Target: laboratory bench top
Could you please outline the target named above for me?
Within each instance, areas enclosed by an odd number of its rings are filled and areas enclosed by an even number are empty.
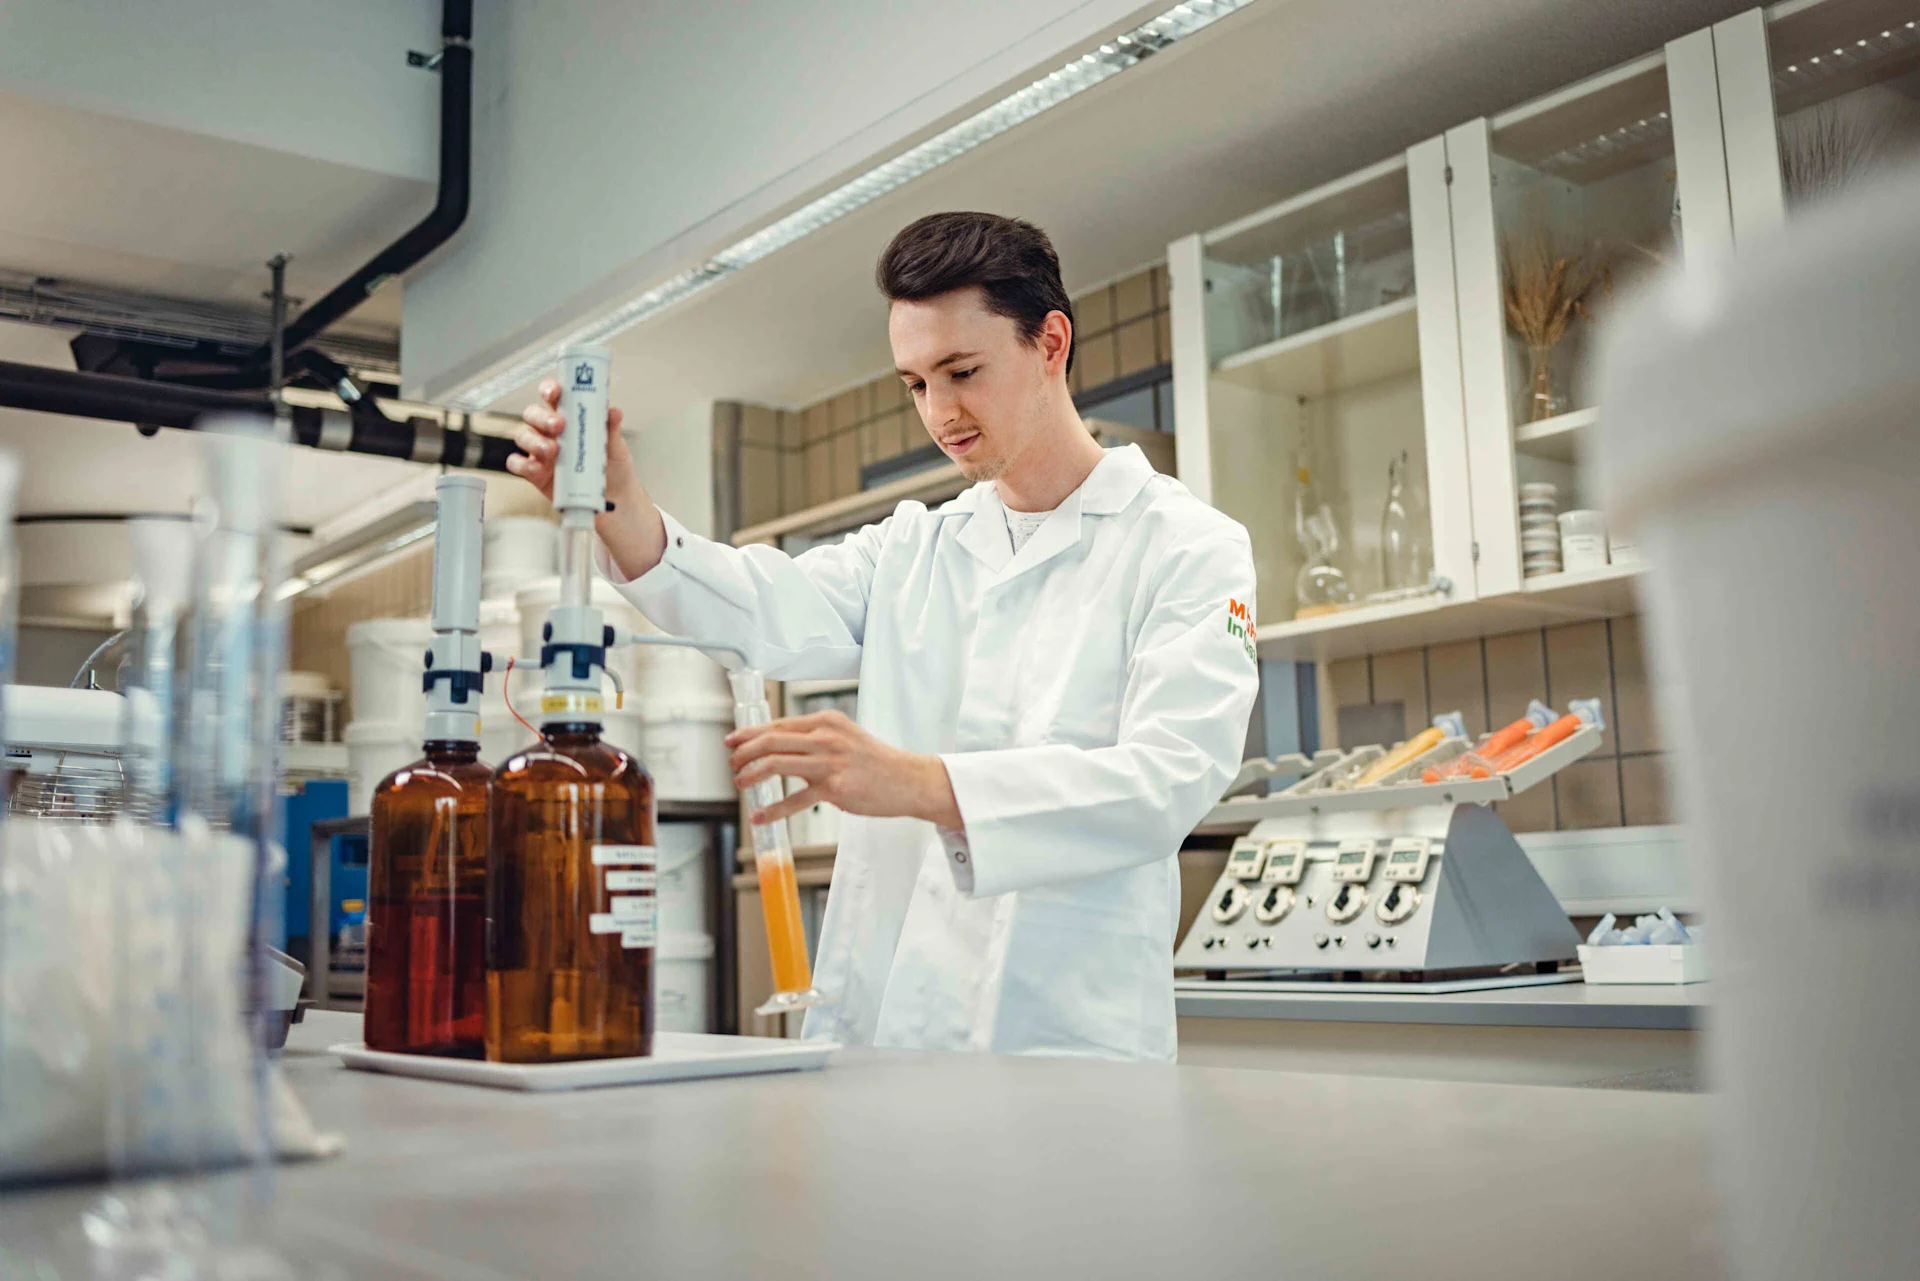
[[[677,1276],[742,1278],[1153,1277],[1185,1276],[1618,1278],[1623,1266],[1657,1259],[1662,1276],[1707,1277],[1723,1272],[1707,1182],[1706,1103],[1700,1096],[1454,1083],[1074,1060],[843,1050],[825,1071],[535,1095],[346,1071],[324,1048],[359,1036],[357,1017],[317,1012],[294,1030],[283,1063],[319,1126],[346,1136],[344,1156],[281,1168],[268,1240],[306,1276],[463,1279]],[[0,1259],[44,1261],[38,1276],[90,1276],[76,1218],[99,1189],[77,1186],[0,1197]]]
[[[1578,982],[1449,993],[1403,993],[1360,990],[1360,984],[1326,985],[1325,991],[1263,991],[1257,983],[1185,979],[1176,981],[1176,1006],[1179,1017],[1595,1029],[1695,1030],[1709,1001],[1709,984],[1663,985],[1590,985]]]

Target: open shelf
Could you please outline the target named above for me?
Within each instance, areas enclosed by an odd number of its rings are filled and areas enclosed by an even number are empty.
[[[838,695],[857,692],[859,684],[858,678],[837,678],[839,679],[795,680],[785,682],[782,689],[789,700],[823,695]]]
[[[1599,407],[1592,407],[1521,425],[1515,432],[1515,447],[1517,452],[1537,458],[1575,464],[1578,452],[1586,448],[1583,434],[1599,420]]]
[[[1225,359],[1215,366],[1215,376],[1250,389],[1295,398],[1314,398],[1419,370],[1419,352],[1415,298],[1411,296],[1257,347]]]
[[[1468,600],[1437,598],[1358,607],[1332,614],[1258,626],[1259,650],[1265,659],[1322,662],[1471,639],[1561,623],[1623,616],[1637,612],[1637,580],[1644,566],[1629,563],[1585,572],[1549,575],[1527,580],[1521,592],[1488,598]]]
[[[1638,579],[1645,567],[1643,563],[1633,562],[1594,569],[1538,576],[1523,580],[1523,594],[1531,600],[1564,607],[1598,611],[1609,617],[1633,611]]]

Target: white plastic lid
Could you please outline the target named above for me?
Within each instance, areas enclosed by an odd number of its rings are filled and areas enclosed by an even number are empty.
[[[329,678],[323,673],[300,671],[288,671],[281,675],[281,693],[284,698],[325,698],[336,693]]]
[[[111,691],[8,684],[5,688],[6,737],[9,744],[114,753],[123,745],[126,700]]]
[[[1603,335],[1600,387],[1604,418],[1598,436],[1597,469],[1608,512],[1617,522],[1695,500],[1704,489],[1744,478],[1831,443],[1834,432],[1859,428],[1911,432],[1913,406],[1920,401],[1920,362],[1913,353],[1920,317],[1920,171],[1910,165],[1856,193],[1796,218],[1783,233],[1742,246],[1737,257],[1668,272],[1621,311]]]
[[[352,624],[347,628],[346,639],[349,646],[363,642],[417,644],[423,647],[432,640],[431,622],[425,618],[377,618],[365,620]]]

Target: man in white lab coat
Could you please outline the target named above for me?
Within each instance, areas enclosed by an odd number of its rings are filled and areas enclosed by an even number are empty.
[[[815,967],[815,985],[835,1003],[809,1011],[804,1035],[885,1046],[1171,1060],[1176,1048],[1171,958],[1180,900],[1176,850],[1235,775],[1257,686],[1252,559],[1247,531],[1153,469],[1136,446],[1103,452],[1077,415],[1068,389],[1074,323],[1053,247],[1037,226],[992,215],[954,212],[919,220],[896,236],[877,266],[896,366],[930,435],[975,485],[937,510],[912,501],[839,544],[792,557],[764,546],[735,549],[691,533],[649,500],[617,430],[609,433],[608,513],[598,521],[605,573],[651,619],[672,633],[731,643],[776,679],[859,678],[859,723],[834,712],[786,719],[730,738],[742,787],[774,773],[809,785],[765,813],[770,820],[827,801],[846,812]],[[556,383],[526,412],[513,469],[549,492],[559,430]]]

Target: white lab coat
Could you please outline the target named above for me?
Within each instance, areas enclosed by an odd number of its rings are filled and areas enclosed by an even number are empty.
[[[982,482],[935,511],[913,501],[838,544],[791,558],[769,547],[732,548],[692,534],[668,516],[665,559],[640,579],[615,585],[651,620],[672,633],[733,643],[771,676],[790,679],[858,677],[860,723],[885,742],[944,758],[965,825],[964,838],[919,820],[845,817],[816,961],[816,985],[836,1002],[808,1014],[804,1036],[884,1046],[1172,1060],[1176,1045],[1171,959],[1180,900],[1176,850],[1236,773],[1258,680],[1252,633],[1254,572],[1248,533],[1128,447],[1111,451],[1015,555],[995,486]]]

